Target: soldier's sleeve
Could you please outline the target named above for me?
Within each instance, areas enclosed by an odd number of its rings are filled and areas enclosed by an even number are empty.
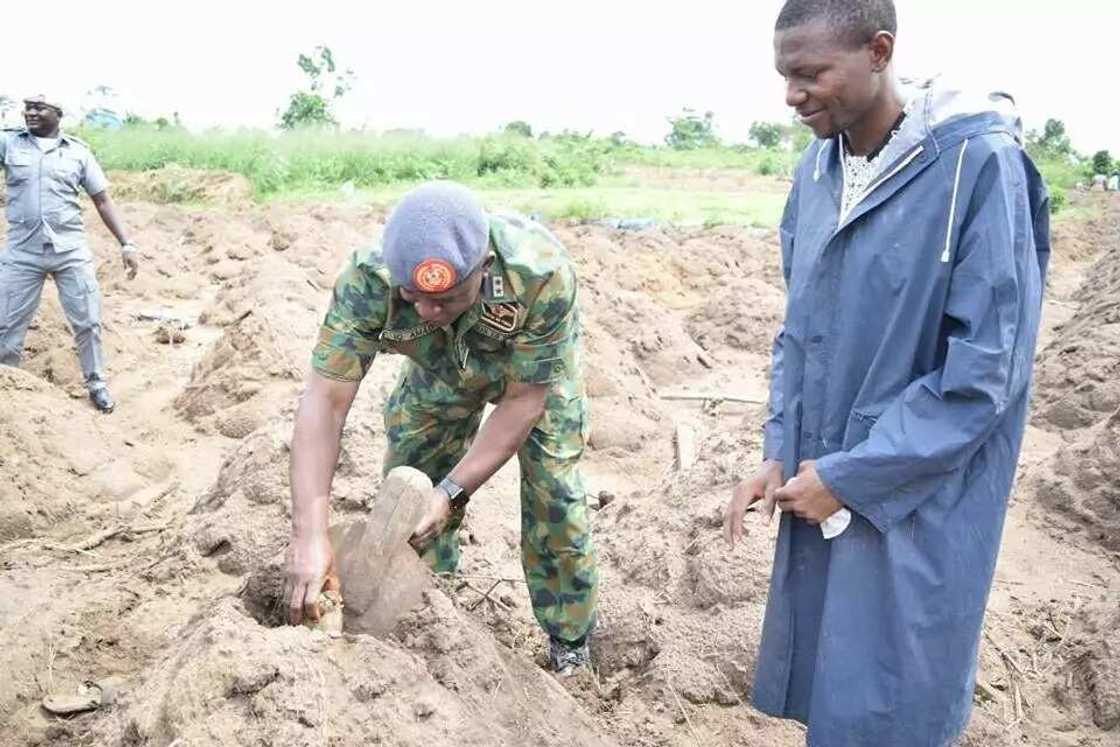
[[[578,334],[577,281],[571,263],[563,263],[542,286],[528,310],[525,326],[512,340],[513,349],[507,374],[509,380],[531,384],[544,384],[564,379],[576,373]]]
[[[87,153],[84,165],[81,184],[88,195],[94,196],[106,190],[109,186],[109,182],[105,174],[97,160],[91,153]]]
[[[312,368],[324,377],[339,381],[354,382],[361,380],[374,360],[379,345],[378,340],[385,321],[390,291],[386,283],[361,262],[362,252],[357,252],[351,258],[336,280],[330,305],[320,329],[318,340],[312,354]]]

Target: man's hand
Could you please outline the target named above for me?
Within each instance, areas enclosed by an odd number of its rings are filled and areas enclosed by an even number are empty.
[[[444,532],[451,514],[450,502],[446,493],[438,488],[433,488],[429,494],[427,503],[428,507],[424,515],[414,530],[409,542],[418,553],[422,553]]]
[[[814,461],[808,460],[800,464],[798,474],[775,493],[779,508],[784,512],[790,512],[811,524],[818,525],[834,513],[843,507],[821,480],[817,472]]]
[[[331,479],[339,457],[341,433],[350,407],[358,391],[359,383],[336,381],[312,371],[297,409],[291,444],[290,479],[292,494],[292,537],[289,551],[286,592],[290,621],[296,625],[306,616],[315,621],[319,618],[318,599],[322,591],[339,591],[340,585],[328,534]]]
[[[138,247],[131,243],[127,243],[122,246],[121,253],[122,262],[126,271],[127,280],[131,280],[135,278],[139,269],[139,257],[140,253]]]
[[[775,504],[774,494],[781,487],[782,473],[782,464],[774,460],[766,460],[754,475],[738,483],[734,489],[732,498],[725,510],[723,527],[725,538],[732,548],[743,536],[743,518],[748,507],[759,500],[764,500],[761,510],[765,524],[770,524]]]
[[[329,538],[325,533],[313,533],[305,537],[293,537],[288,553],[285,595],[291,624],[298,625],[306,618],[316,622],[320,619],[319,598],[323,591],[340,591],[340,583]]]

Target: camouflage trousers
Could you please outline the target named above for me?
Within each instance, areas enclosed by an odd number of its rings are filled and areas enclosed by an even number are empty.
[[[520,476],[522,564],[535,617],[549,635],[570,642],[582,640],[594,626],[598,587],[598,574],[584,486],[578,465],[587,434],[586,400],[583,396],[570,397],[558,392],[549,393],[545,412],[518,453]],[[465,454],[480,425],[487,398],[478,393],[458,391],[409,362],[385,407],[385,424],[389,442],[384,471],[405,465],[423,471],[434,483],[446,476]],[[463,519],[463,511],[452,515],[446,531],[423,556],[436,573],[456,570],[460,555],[458,531]]]

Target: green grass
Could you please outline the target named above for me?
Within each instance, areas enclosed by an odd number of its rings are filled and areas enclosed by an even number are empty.
[[[705,148],[692,150],[675,150],[668,148],[642,148],[632,147],[620,151],[616,157],[619,162],[637,165],[683,169],[701,169],[744,170],[763,175],[775,174],[790,176],[801,154],[787,151],[734,147]]]
[[[1064,207],[1056,213],[1052,215],[1051,224],[1056,225],[1071,223],[1085,222],[1099,216],[1101,212],[1099,208],[1083,206],[1078,206],[1074,207]]]
[[[219,170],[244,175],[260,199],[345,199],[339,188],[349,184],[356,199],[390,203],[414,184],[433,179],[454,179],[483,193],[488,203],[557,218],[647,217],[663,221],[696,224],[741,223],[769,226],[777,224],[788,185],[775,180],[745,181],[741,175],[789,177],[799,157],[796,153],[736,146],[678,150],[614,142],[608,139],[570,136],[533,139],[512,135],[439,139],[408,133],[380,135],[358,132],[306,131],[278,134],[256,130],[191,132],[180,129],[139,125],[117,130],[85,130],[79,134],[89,141],[107,170],[146,171],[176,165],[190,169]],[[1042,154],[1036,160],[1058,202],[1084,175],[1084,166],[1065,157]],[[1057,216],[1071,209],[1059,203]]]
[[[1065,156],[1036,156],[1035,161],[1037,167],[1051,189],[1073,189],[1078,182],[1085,182],[1085,166],[1079,163],[1071,163]]]
[[[278,134],[255,130],[192,132],[180,129],[134,126],[115,131],[88,128],[79,134],[92,144],[102,164],[109,169],[137,171],[159,169],[172,163],[187,168],[224,170],[246,176],[260,196],[352,183],[359,188],[443,178],[498,187],[590,187],[628,164],[688,169],[731,169],[787,175],[797,157],[793,154],[744,148],[712,148],[679,151],[664,147],[641,147],[602,139],[579,137],[527,138],[509,135],[440,139],[414,135],[379,135],[356,132],[307,131]]]
[[[1051,197],[1051,210],[1057,218],[1072,210],[1069,206],[1069,193],[1078,183],[1086,180],[1086,167],[1084,162],[1070,159],[1069,155],[1049,152],[1035,148],[1031,153],[1033,159],[1048,187]]]
[[[572,219],[588,221],[609,218],[651,218],[658,221],[689,225],[741,224],[762,227],[777,226],[787,197],[783,191],[726,191],[630,186],[630,180],[606,179],[602,185],[561,189],[478,187],[477,192],[488,209],[510,209],[527,214],[539,214],[548,219]],[[378,188],[358,189],[344,199],[389,207],[415,184],[399,183]],[[337,188],[289,191],[275,199],[309,203],[342,198]]]
[[[288,191],[351,183],[360,188],[437,179],[451,179],[488,185],[560,187],[590,185],[613,167],[606,141],[531,140],[514,136],[438,139],[404,135],[377,136],[362,133],[304,132],[275,135],[259,131],[214,131],[198,134],[180,130],[140,126],[116,131],[86,130],[80,134],[90,142],[105,168],[134,171],[154,170],[172,164],[188,168],[230,171],[247,177],[260,197]]]
[[[552,218],[594,219],[643,217],[688,224],[743,223],[770,226],[778,222],[786,189],[775,181],[773,189],[737,186],[742,180],[731,180],[731,186],[710,178],[713,171],[741,174],[788,174],[796,157],[789,153],[739,148],[710,148],[678,151],[665,147],[643,147],[584,137],[525,138],[511,135],[439,139],[407,134],[385,135],[315,131],[275,134],[252,130],[194,132],[134,125],[117,131],[87,130],[80,134],[90,142],[106,170],[147,171],[171,166],[238,173],[247,178],[259,199],[304,200],[350,199],[389,205],[412,186],[431,179],[454,179],[477,189],[491,207],[507,207]],[[643,171],[654,168],[671,170],[668,180],[660,173],[655,185],[644,182]]]

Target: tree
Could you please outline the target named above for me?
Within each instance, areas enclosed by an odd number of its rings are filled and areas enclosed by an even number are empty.
[[[1047,120],[1044,126],[1043,133],[1038,140],[1038,145],[1046,151],[1057,154],[1068,154],[1073,150],[1064,124],[1061,120],[1051,118]]]
[[[331,113],[328,101],[318,94],[303,91],[299,91],[291,95],[288,108],[281,116],[280,128],[290,130],[313,125],[322,125],[333,126],[337,125],[337,121]]]
[[[1108,150],[1101,150],[1094,154],[1092,158],[1092,168],[1094,174],[1110,174],[1113,169],[1113,162]]]
[[[675,149],[684,150],[715,146],[719,144],[719,140],[714,131],[714,113],[710,111],[699,117],[694,110],[689,108],[683,108],[681,116],[668,118],[672,129],[665,139],[666,144]]]
[[[808,127],[800,122],[799,118],[794,116],[789,127],[789,136],[794,152],[799,153],[804,152],[815,138],[813,131]]]
[[[526,121],[516,120],[507,123],[503,129],[506,134],[515,135],[528,138],[532,138],[533,134],[531,126]]]
[[[299,67],[308,77],[308,89],[294,92],[290,97],[287,110],[281,115],[279,127],[289,130],[311,125],[328,126],[338,126],[332,110],[334,103],[351,89],[354,77],[353,70],[338,72],[331,49],[325,46],[316,46],[311,56],[300,54],[297,63]]]
[[[625,148],[636,144],[629,139],[624,131],[614,131],[609,137],[609,141],[612,147],[617,148]]]
[[[775,148],[780,145],[785,136],[785,127],[778,123],[756,121],[751,126],[749,132],[749,138],[762,148]]]

